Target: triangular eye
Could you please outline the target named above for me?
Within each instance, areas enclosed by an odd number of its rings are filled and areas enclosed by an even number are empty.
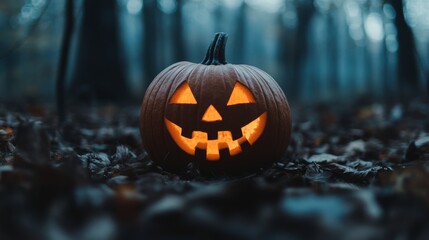
[[[238,82],[236,82],[236,83],[230,97],[228,101],[227,106],[239,104],[254,103],[255,103],[255,100],[252,94],[245,86]]]
[[[194,96],[188,83],[186,82],[185,82],[179,86],[171,98],[169,102],[171,104],[197,104],[197,102]]]

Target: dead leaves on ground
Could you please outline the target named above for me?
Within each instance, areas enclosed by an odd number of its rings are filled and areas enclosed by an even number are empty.
[[[72,120],[58,128],[46,109],[44,115],[26,116],[6,111],[0,112],[0,227],[0,237],[25,238],[32,236],[43,238],[55,236],[104,238],[147,236],[163,237],[182,236],[209,236],[239,239],[281,237],[345,239],[352,234],[361,238],[392,238],[399,235],[409,239],[427,236],[429,218],[428,127],[429,108],[417,100],[407,105],[357,104],[355,109],[342,112],[326,106],[299,110],[294,116],[294,130],[289,149],[282,160],[271,167],[247,176],[219,176],[213,179],[202,176],[196,166],[191,164],[185,172],[178,174],[166,172],[155,164],[141,148],[136,109],[128,110],[101,108],[90,114],[75,114]],[[8,226],[19,227],[20,232],[11,231]]]

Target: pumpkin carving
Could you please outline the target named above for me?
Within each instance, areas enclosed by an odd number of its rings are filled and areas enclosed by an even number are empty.
[[[191,161],[198,165],[201,170],[207,170],[213,172],[222,171],[254,169],[265,166],[279,159],[287,147],[291,131],[290,109],[286,98],[280,87],[269,75],[258,68],[246,65],[235,65],[227,63],[225,57],[225,49],[227,38],[226,33],[217,33],[207,52],[206,56],[202,63],[179,62],[170,66],[161,72],[153,81],[147,89],[143,102],[140,115],[140,127],[143,145],[150,157],[161,165],[171,170],[181,169]]]

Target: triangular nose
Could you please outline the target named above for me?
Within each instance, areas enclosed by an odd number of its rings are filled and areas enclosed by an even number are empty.
[[[202,118],[202,121],[208,122],[221,121],[222,119],[221,115],[219,113],[213,105],[210,105],[207,109]]]

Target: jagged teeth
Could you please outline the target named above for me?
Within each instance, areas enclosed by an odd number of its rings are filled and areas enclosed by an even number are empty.
[[[242,131],[240,130],[242,129],[230,132],[232,131],[223,131],[211,132],[205,133],[207,132],[193,131],[187,131],[182,129],[181,134],[181,136],[191,139],[195,140],[206,141],[210,140],[227,141],[235,140],[239,139],[244,136],[243,135]]]

